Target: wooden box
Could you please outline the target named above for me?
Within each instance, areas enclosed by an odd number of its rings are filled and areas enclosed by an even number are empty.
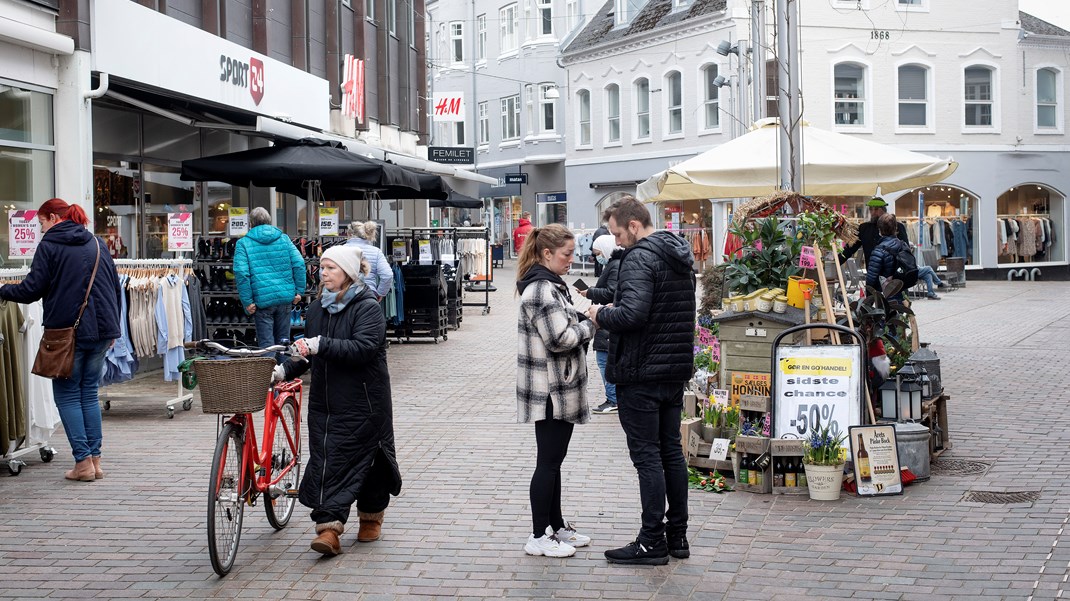
[[[734,371],[756,373],[770,373],[772,342],[780,333],[789,328],[805,322],[803,311],[790,306],[787,312],[782,314],[759,312],[725,312],[715,317],[714,321],[719,324],[719,339],[721,347],[721,374],[720,381],[726,384],[730,383],[729,374]],[[803,336],[798,333],[791,341],[798,342]]]
[[[733,459],[734,477],[736,481],[735,490],[747,492],[769,494],[772,490],[772,484],[771,473],[772,463],[763,471],[761,484],[757,485],[745,484],[739,481],[741,457],[745,454],[751,459],[769,451],[770,439],[762,437],[737,436],[736,443],[736,448]]]
[[[933,461],[945,451],[952,448],[952,443],[948,431],[947,402],[951,396],[944,394],[931,400],[922,402],[922,424],[928,426],[933,433],[933,442],[930,448],[930,456]],[[941,444],[937,445],[936,435],[939,435]],[[937,450],[938,445],[943,447]]]
[[[692,417],[681,420],[680,428],[681,442],[683,454],[686,460],[690,463],[691,457],[698,454],[699,444],[690,444],[690,436],[692,433],[699,438],[699,443],[701,443],[701,420],[697,417]]]
[[[803,454],[802,440],[794,439],[788,440],[782,439],[771,440],[770,451],[772,458],[772,465],[774,469],[779,458],[782,462],[785,458],[789,457],[800,466]],[[808,494],[808,489],[806,485],[793,487],[783,486],[777,486],[776,477],[774,473],[771,477],[774,482],[772,489],[772,494],[787,495],[803,495]]]

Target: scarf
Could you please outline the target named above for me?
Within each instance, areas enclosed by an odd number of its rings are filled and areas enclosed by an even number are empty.
[[[324,289],[321,295],[321,304],[328,313],[333,315],[338,313],[364,288],[364,284],[360,283],[355,283],[342,293],[329,291]]]
[[[565,295],[569,303],[573,305],[573,301],[569,291],[569,287],[560,276],[554,273],[541,264],[536,264],[529,269],[522,279],[517,282],[517,290],[522,295],[527,286],[536,281],[542,280],[551,282],[561,290]]]

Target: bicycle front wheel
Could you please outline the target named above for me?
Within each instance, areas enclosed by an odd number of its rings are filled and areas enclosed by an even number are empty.
[[[280,530],[286,526],[297,502],[297,498],[286,495],[285,491],[297,489],[300,482],[301,461],[300,444],[300,433],[298,429],[298,411],[296,401],[291,397],[283,401],[276,423],[272,449],[271,471],[274,475],[291,466],[290,471],[280,479],[277,485],[285,493],[272,499],[270,495],[265,496],[264,506],[267,518],[273,528]],[[292,448],[287,437],[287,430],[295,443]],[[273,474],[268,476],[273,479]]]
[[[225,576],[233,565],[240,538],[244,506],[243,491],[244,485],[241,481],[243,441],[241,429],[230,423],[226,423],[218,438],[212,464],[211,477],[208,493],[207,521],[208,549],[213,569],[219,576]]]

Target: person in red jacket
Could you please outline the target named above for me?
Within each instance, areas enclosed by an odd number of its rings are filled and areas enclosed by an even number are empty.
[[[519,253],[527,237],[533,228],[531,221],[531,216],[530,212],[523,212],[519,221],[518,226],[514,229],[513,234],[514,248],[516,253]]]

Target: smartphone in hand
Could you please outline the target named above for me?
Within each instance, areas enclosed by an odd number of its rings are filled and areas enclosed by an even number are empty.
[[[588,289],[589,287],[582,279],[578,279],[572,284],[576,289],[582,291]]]

